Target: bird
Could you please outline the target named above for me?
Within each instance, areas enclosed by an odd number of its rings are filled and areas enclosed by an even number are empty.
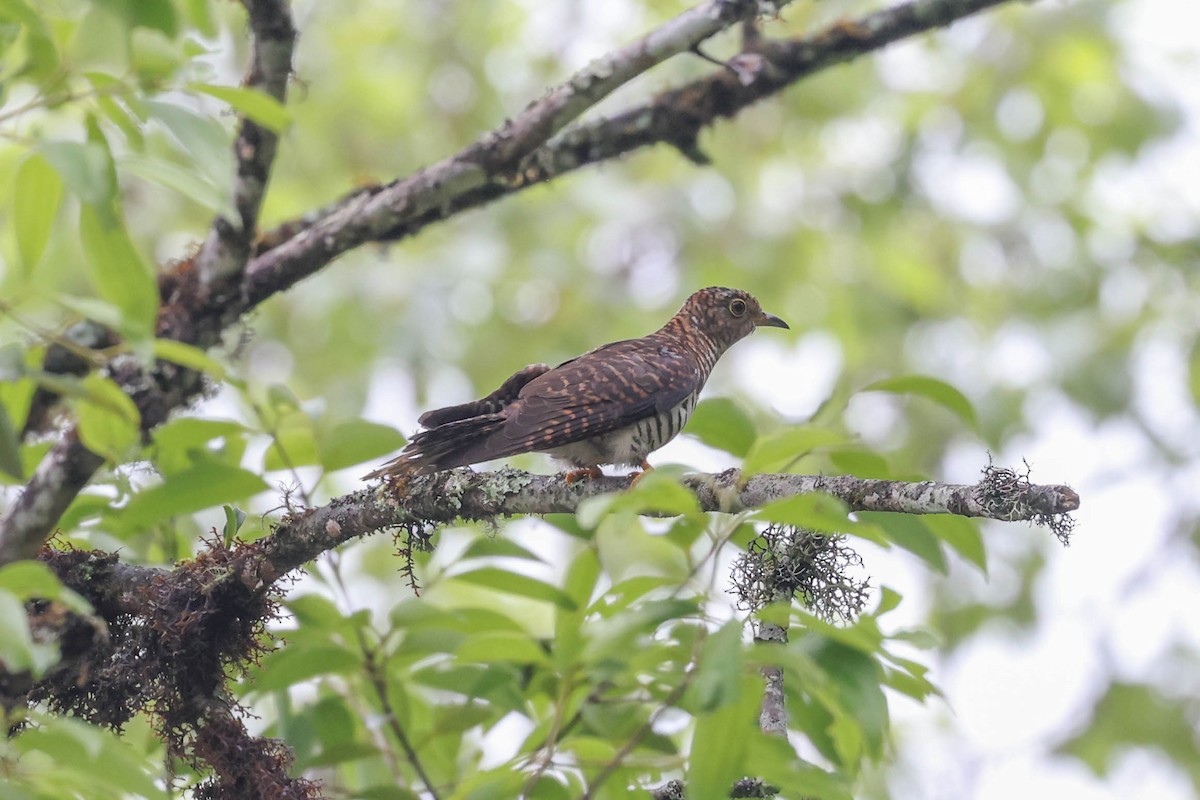
[[[781,318],[763,311],[757,298],[743,290],[710,286],[693,293],[668,322],[648,336],[605,344],[553,367],[542,363],[525,366],[483,399],[425,412],[417,422],[426,429],[416,433],[398,455],[362,480],[408,478],[528,452],[544,452],[568,463],[567,482],[601,476],[601,465],[639,467],[644,472],[652,469],[645,457],[671,440],[683,429],[714,366],[724,352],[759,327],[790,328]]]

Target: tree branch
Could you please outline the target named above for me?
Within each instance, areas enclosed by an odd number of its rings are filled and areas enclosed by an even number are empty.
[[[242,117],[233,150],[237,165],[234,187],[234,204],[240,218],[237,225],[219,215],[214,219],[209,235],[196,259],[195,266],[205,284],[238,274],[246,267],[257,230],[258,218],[277,147],[278,135],[246,117]],[[253,45],[249,70],[243,84],[245,88],[260,90],[282,103],[285,99],[296,33],[287,4],[282,0],[242,0],[248,13]]]
[[[348,494],[287,520],[261,542],[264,562],[261,580],[271,581],[345,541],[384,527],[406,526],[419,528],[462,519],[488,519],[517,514],[574,513],[585,499],[629,489],[631,478],[609,476],[567,484],[564,474],[537,475],[513,469],[477,473],[464,467]],[[1068,513],[1079,507],[1079,496],[1068,487],[1017,482],[998,489],[997,475],[1007,482],[1012,471],[989,468],[983,481],[972,486],[862,479],[849,476],[822,476],[771,474],[753,475],[742,484],[740,471],[733,469],[717,474],[694,474],[683,477],[682,484],[695,495],[700,511],[736,513],[800,494],[823,492],[843,500],[851,511],[887,511],[912,514],[955,514],[963,516],[1036,521],[1049,525],[1056,534],[1070,523]]]
[[[237,568],[227,575],[254,591],[265,591],[293,570],[347,541],[387,528],[403,527],[418,532],[459,519],[488,520],[519,514],[574,513],[585,499],[629,489],[631,476],[608,476],[568,484],[564,474],[538,475],[509,468],[486,473],[462,468],[411,478],[406,484],[384,484],[338,497],[326,505],[285,517],[271,534],[245,547]],[[883,511],[913,514],[951,514],[1008,521],[1030,521],[1047,526],[1064,540],[1072,523],[1069,513],[1079,508],[1079,496],[1068,486],[1033,484],[1010,470],[988,466],[980,483],[967,486],[928,481],[915,483],[839,476],[764,474],[751,476],[744,484],[737,469],[715,474],[700,473],[684,476],[680,483],[694,494],[700,511],[737,513],[800,494],[822,492],[840,499],[852,511]],[[95,583],[88,590],[127,614],[142,615],[140,591],[191,567],[187,564],[170,569],[123,564],[109,557],[86,568]],[[57,551],[45,549],[41,555],[52,562]]]
[[[723,68],[619,114],[575,127],[489,176],[480,168],[470,175],[449,167],[478,145],[408,178],[385,186],[358,190],[316,214],[284,224],[263,236],[260,252],[251,262],[244,291],[251,306],[307,276],[351,248],[374,239],[393,241],[413,235],[428,225],[591,164],[617,158],[648,146],[666,142],[693,154],[700,130],[825,68],[877,50],[904,38],[941,27],[1008,0],[913,0],[853,21],[842,21],[811,36],[786,41],[752,38],[753,58],[740,57],[738,71]],[[432,179],[430,169],[441,177]]]
[[[316,271],[345,252],[370,241],[397,240],[475,204],[486,202],[519,187],[522,159],[617,88],[669,58],[688,51],[741,20],[751,19],[760,8],[759,0],[709,0],[673,18],[640,39],[593,62],[496,129],[454,155],[387,185],[354,192],[315,216],[286,224],[264,236],[260,254],[250,266],[244,297],[249,307]],[[777,10],[792,0],[770,0],[769,5]],[[469,196],[478,202],[463,204]]]

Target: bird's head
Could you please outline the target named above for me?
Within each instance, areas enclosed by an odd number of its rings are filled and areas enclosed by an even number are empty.
[[[721,352],[751,333],[759,326],[789,328],[788,324],[775,315],[763,311],[757,299],[752,295],[742,290],[722,287],[710,287],[697,291],[687,299],[675,318],[712,341]]]

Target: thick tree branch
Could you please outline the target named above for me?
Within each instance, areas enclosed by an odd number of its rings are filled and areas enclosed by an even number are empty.
[[[406,484],[383,484],[338,497],[326,505],[287,516],[268,537],[255,542],[228,576],[256,592],[272,587],[289,572],[348,541],[387,528],[403,527],[418,531],[459,519],[488,520],[519,514],[574,513],[585,499],[629,489],[630,476],[609,476],[567,484],[565,474],[539,475],[509,468],[486,473],[460,468],[410,479]],[[1061,539],[1070,528],[1070,513],[1079,507],[1079,496],[1067,486],[1033,484],[1009,470],[989,467],[978,484],[966,485],[862,479],[849,476],[766,474],[751,476],[743,485],[739,470],[686,475],[680,482],[696,496],[700,511],[737,513],[800,494],[822,492],[842,500],[851,511],[882,511],[915,514],[943,514],[1047,524]],[[140,591],[171,575],[173,570],[122,564],[113,559],[87,567],[96,584],[90,589],[126,613],[142,614]],[[190,569],[186,564],[173,571]]]
[[[11,504],[0,521],[0,566],[21,559],[32,558],[67,508],[103,463],[103,459],[83,446],[73,428],[44,456],[24,490]]]
[[[411,479],[406,485],[386,485],[349,494],[283,522],[263,543],[263,581],[271,581],[345,541],[383,527],[436,525],[458,519],[487,519],[516,514],[574,513],[585,499],[629,488],[630,478],[610,476],[568,484],[563,475],[537,475],[512,469],[475,473],[466,467]],[[695,495],[701,511],[733,513],[758,508],[778,499],[821,491],[843,500],[851,511],[887,511],[914,514],[957,514],[962,516],[1046,522],[1057,532],[1069,512],[1078,508],[1079,496],[1068,487],[1016,483],[999,492],[991,471],[981,483],[972,486],[861,479],[850,476],[754,475],[743,484],[737,469],[715,474],[686,475],[681,483]]]
[[[776,665],[764,665],[760,670],[764,680],[764,693],[760,708],[759,725],[761,731],[766,734],[786,737],[788,724],[783,668]],[[762,621],[758,625],[755,641],[761,644],[786,644],[788,640],[787,628],[772,622]],[[790,596],[785,599],[790,601]]]

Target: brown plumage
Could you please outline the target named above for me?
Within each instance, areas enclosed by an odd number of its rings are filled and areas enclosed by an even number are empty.
[[[523,368],[487,397],[468,403],[427,412],[418,421],[428,429],[417,433],[398,456],[364,478],[395,477],[429,473],[532,451],[545,452],[571,463],[580,473],[599,474],[600,464],[649,466],[644,458],[678,434],[691,414],[699,394],[720,355],[759,326],[788,327],[782,319],[762,311],[757,299],[742,290],[711,287],[695,292],[663,327],[646,337],[607,344],[552,368],[542,363]]]

